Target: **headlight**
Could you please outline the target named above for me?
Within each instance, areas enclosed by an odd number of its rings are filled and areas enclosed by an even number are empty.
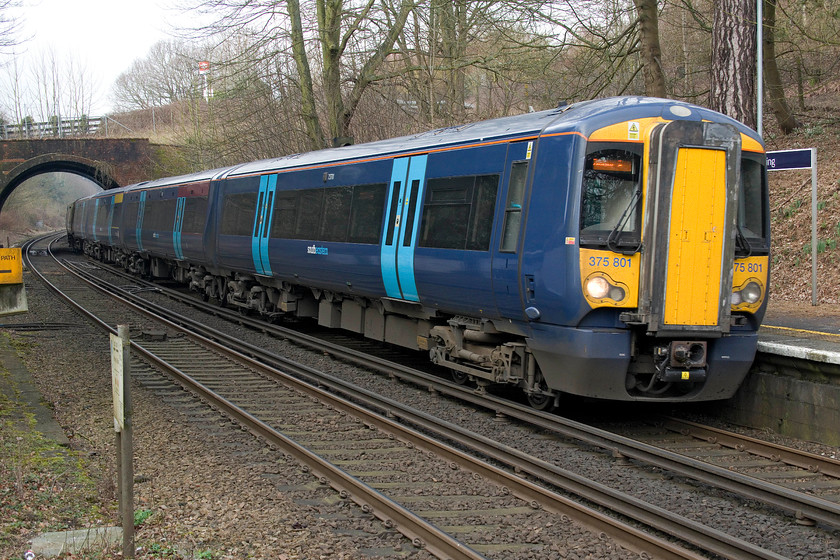
[[[610,289],[610,284],[602,277],[596,276],[588,279],[586,285],[587,294],[594,299],[601,299],[606,297]]]
[[[734,290],[731,297],[731,305],[736,306],[742,304],[752,305],[760,301],[762,294],[762,288],[759,282],[751,280],[744,285]]]
[[[625,289],[621,286],[613,284],[608,278],[599,274],[595,274],[586,279],[585,284],[585,290],[586,294],[590,299],[597,300],[608,298],[613,300],[619,302],[625,299],[626,293]]]
[[[760,299],[761,295],[761,287],[755,282],[750,282],[742,289],[741,294],[743,298],[747,303],[752,304],[756,303]]]

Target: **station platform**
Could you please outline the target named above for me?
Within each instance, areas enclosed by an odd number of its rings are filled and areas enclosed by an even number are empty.
[[[759,332],[756,359],[750,372],[739,390],[733,398],[713,404],[710,413],[736,424],[769,431],[785,436],[840,447],[840,335],[840,305],[834,304],[811,305],[810,301],[804,302],[771,301]]]
[[[807,302],[771,302],[758,335],[758,351],[793,358],[840,365],[840,304],[822,304],[814,306]]]

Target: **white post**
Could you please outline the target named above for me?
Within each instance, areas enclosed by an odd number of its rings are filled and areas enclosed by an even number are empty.
[[[812,240],[811,244],[812,248],[812,305],[817,307],[817,255],[818,249],[817,226],[818,199],[817,190],[817,165],[816,148],[811,148],[811,172],[812,194],[812,230],[811,234]]]

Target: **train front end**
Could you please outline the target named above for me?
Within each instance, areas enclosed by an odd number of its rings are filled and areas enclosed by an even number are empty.
[[[757,331],[767,302],[769,263],[769,223],[764,149],[756,137],[726,121],[649,118],[608,126],[589,135],[582,178],[579,229],[580,290],[585,301],[584,322],[597,334],[599,324],[606,331],[624,330],[621,347],[626,368],[623,388],[617,385],[614,373],[603,372],[612,382],[594,383],[588,374],[588,393],[597,384],[599,396],[628,400],[711,400],[731,397],[745,377],[754,358]]]

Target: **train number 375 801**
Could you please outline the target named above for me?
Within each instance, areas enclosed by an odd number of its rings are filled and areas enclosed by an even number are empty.
[[[632,259],[625,257],[595,256],[591,256],[589,259],[590,266],[597,267],[628,268],[632,266]]]
[[[736,262],[734,265],[735,272],[740,272],[759,273],[763,271],[763,267],[762,263],[752,263]]]

